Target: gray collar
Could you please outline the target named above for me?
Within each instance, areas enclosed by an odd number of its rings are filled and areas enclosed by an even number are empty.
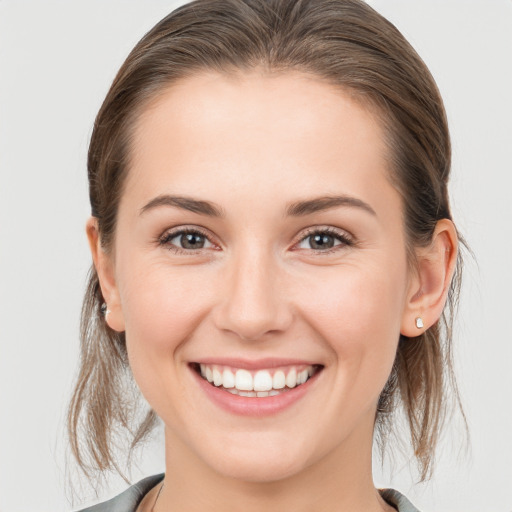
[[[159,483],[164,479],[164,473],[148,477],[131,486],[122,493],[115,497],[107,501],[79,511],[80,512],[135,512],[138,506],[146,494]],[[379,491],[382,497],[391,505],[397,508],[398,512],[419,512],[410,502],[407,498],[397,491],[392,489],[385,489]]]

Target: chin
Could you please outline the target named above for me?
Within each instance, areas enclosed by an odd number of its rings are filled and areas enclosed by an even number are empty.
[[[274,482],[285,479],[301,472],[309,465],[309,461],[299,443],[289,446],[282,442],[278,443],[270,443],[258,442],[253,439],[249,444],[241,445],[231,444],[227,446],[217,445],[222,448],[221,453],[210,453],[210,457],[203,459],[216,473],[226,477],[248,482]]]
[[[224,461],[216,468],[212,468],[220,474],[226,477],[242,481],[254,483],[268,483],[280,481],[290,477],[300,472],[304,469],[304,465],[297,461],[291,461],[281,460],[277,461],[267,458],[264,461],[260,456],[259,460],[242,460]]]

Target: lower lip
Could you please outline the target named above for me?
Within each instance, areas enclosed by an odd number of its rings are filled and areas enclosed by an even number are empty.
[[[247,397],[236,395],[214,386],[200,376],[195,370],[191,368],[197,382],[208,398],[217,405],[230,413],[247,416],[264,416],[276,414],[284,410],[302,398],[311,388],[314,385],[321,370],[311,377],[305,383],[287,391],[274,396],[262,397]]]

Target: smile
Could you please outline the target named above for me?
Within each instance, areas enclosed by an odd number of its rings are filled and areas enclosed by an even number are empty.
[[[289,391],[304,384],[323,367],[319,365],[297,365],[270,369],[250,370],[228,366],[204,364],[197,364],[193,367],[201,377],[215,387],[235,395],[247,397],[259,397],[259,398],[276,396]]]

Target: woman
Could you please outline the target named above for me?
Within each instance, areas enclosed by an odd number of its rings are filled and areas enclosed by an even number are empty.
[[[409,423],[411,444],[423,479],[428,478],[445,411],[446,385],[452,383],[450,332],[451,312],[458,290],[458,233],[451,219],[447,190],[450,161],[450,142],[442,99],[425,65],[395,27],[359,0],[198,0],[178,9],[154,27],[135,47],[120,70],[98,114],[90,145],[88,166],[92,215],[86,226],[94,264],[83,308],[81,369],[68,416],[73,452],[84,471],[115,469],[112,434],[123,428],[132,434],[132,448],[150,432],[158,416],[165,425],[166,472],[138,483],[116,499],[89,510],[157,511],[174,510],[243,510],[414,511],[415,507],[396,491],[376,491],[371,472],[373,439],[376,434],[383,449],[396,411],[402,408]],[[149,405],[150,411],[138,423],[124,383],[132,377]],[[85,446],[79,438],[85,428]]]

